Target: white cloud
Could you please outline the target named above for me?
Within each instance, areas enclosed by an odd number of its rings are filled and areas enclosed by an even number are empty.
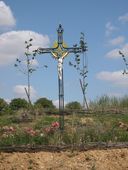
[[[8,104],[12,101],[10,99],[5,99],[5,100]]]
[[[111,72],[107,71],[103,71],[99,73],[96,75],[97,79],[98,79],[102,80],[107,81],[115,85],[117,85],[121,87],[128,87],[128,76],[126,75],[121,74],[123,73],[123,70],[121,70],[119,71]]]
[[[124,23],[128,22],[128,13],[125,14],[121,16],[119,16],[118,20]]]
[[[106,33],[105,31],[106,36],[109,36],[113,31],[117,30],[117,27],[114,26],[110,23],[112,22],[108,22],[105,27],[106,27]]]
[[[53,104],[58,108],[59,108],[59,100],[55,100],[54,102],[53,100]]]
[[[122,36],[118,36],[118,37],[113,39],[109,41],[109,44],[113,46],[120,45],[123,43],[124,43],[125,39],[126,38]]]
[[[53,103],[58,109],[59,107],[59,100],[54,100]],[[64,100],[64,107],[67,103],[66,100],[65,102]]]
[[[7,27],[14,26],[16,22],[12,12],[9,6],[8,6],[2,1],[0,1],[0,26],[5,27]]]
[[[17,97],[28,99],[27,98],[25,90],[25,87],[27,90],[27,86],[25,85],[16,85],[13,89],[14,95]],[[30,92],[31,98],[35,98],[37,93],[36,94],[36,90],[31,86],[30,88]]]
[[[22,56],[24,55],[25,47],[24,41],[31,39],[29,38],[33,38],[33,43],[32,41],[33,47],[31,48],[37,49],[39,47],[48,47],[50,42],[48,36],[46,35],[42,35],[32,31],[9,31],[11,32],[4,33],[0,35],[0,66],[4,65],[8,65],[13,63],[17,57]]]
[[[121,49],[117,48],[112,50],[105,55],[108,59],[109,58],[116,59],[121,57],[121,55],[119,53],[120,50],[127,58],[128,54],[128,44],[125,44]]]
[[[120,49],[119,49],[115,48],[117,49],[112,50],[106,54],[106,57],[109,58],[119,58],[120,57],[119,52]]]
[[[126,57],[128,57],[128,43],[126,44],[125,44],[121,50]]]

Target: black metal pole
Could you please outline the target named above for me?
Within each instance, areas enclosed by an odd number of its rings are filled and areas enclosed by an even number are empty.
[[[59,76],[58,77],[58,82],[59,84],[58,83],[59,87],[59,116],[60,130],[63,131],[64,129],[64,89],[63,74],[63,67],[62,70],[62,75],[61,80]]]

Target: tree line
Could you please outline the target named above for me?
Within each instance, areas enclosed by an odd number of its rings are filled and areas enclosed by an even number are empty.
[[[29,102],[25,99],[21,98],[16,98],[12,99],[8,104],[3,98],[0,98],[0,113],[12,113],[12,111],[18,111],[20,109],[29,109],[29,107],[31,107]],[[32,105],[33,107],[47,109],[54,109],[52,110],[56,109],[56,107],[53,103],[52,100],[50,100],[46,98],[40,98],[36,100]],[[70,102],[65,105],[65,108],[68,109],[82,109],[82,107],[80,103],[76,101],[72,101],[74,102]]]

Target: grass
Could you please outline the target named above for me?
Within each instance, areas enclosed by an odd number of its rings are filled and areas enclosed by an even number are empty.
[[[39,121],[38,119],[34,126],[35,129],[39,129],[43,127],[44,126],[48,126],[53,122],[58,121],[58,118],[56,117],[50,116],[44,115],[46,116],[40,117]]]
[[[0,126],[3,126],[8,125],[12,123],[11,120],[10,120],[8,115],[2,115],[4,116],[0,116]]]
[[[75,113],[75,114],[65,116],[65,129],[63,133],[60,133],[59,129],[55,127],[55,128],[51,127],[53,122],[57,122],[59,121],[59,117],[54,115],[45,115],[36,116],[36,118],[31,120],[33,121],[31,122],[26,122],[14,123],[13,119],[12,118],[11,120],[9,115],[1,115],[0,118],[0,146],[15,145],[25,145],[29,144],[36,145],[36,144],[41,145],[41,144],[46,145],[58,145],[73,144],[71,145],[80,144],[86,144],[90,142],[128,142],[128,114],[115,114],[111,113],[107,114],[86,114],[79,114]],[[120,127],[120,121],[123,125],[125,125]],[[18,115],[14,115],[14,117],[16,116],[20,116]],[[13,115],[10,116],[13,117]],[[14,129],[11,128],[13,127]]]

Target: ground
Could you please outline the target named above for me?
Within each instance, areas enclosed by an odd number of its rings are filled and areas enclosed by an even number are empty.
[[[98,150],[93,150],[81,152],[74,151],[73,153],[69,151],[57,153],[57,152],[46,152],[26,153],[21,153],[17,152],[11,153],[5,153],[1,152],[0,155],[0,170],[51,170],[128,170],[128,149],[124,148],[125,149],[118,149]]]

